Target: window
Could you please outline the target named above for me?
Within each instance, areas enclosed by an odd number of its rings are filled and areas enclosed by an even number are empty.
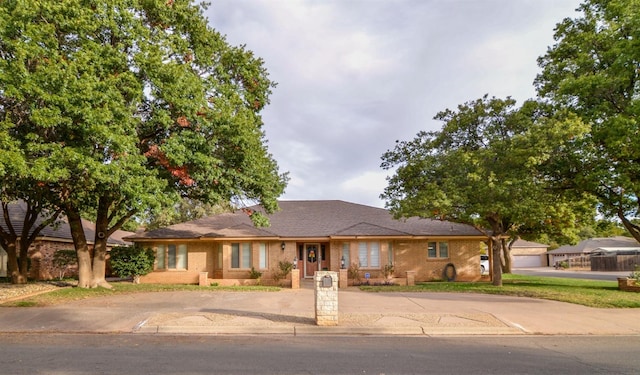
[[[268,267],[268,256],[267,247],[265,243],[260,243],[259,248],[259,268],[262,269],[267,269]]]
[[[428,242],[428,258],[449,258],[448,243],[446,242]]]
[[[341,262],[344,260],[344,267],[347,268],[350,266],[350,244],[348,243],[343,243],[342,251]]]
[[[388,245],[388,264],[393,264],[393,249],[392,242],[389,242]]]
[[[156,269],[187,269],[187,244],[181,244],[177,245],[173,244],[167,245],[158,245],[156,251]]]
[[[238,268],[247,269],[251,268],[251,243],[231,243],[232,251],[232,261],[231,268]]]
[[[375,268],[380,267],[380,247],[378,242],[359,242],[358,247],[358,255],[360,267],[369,268]]]

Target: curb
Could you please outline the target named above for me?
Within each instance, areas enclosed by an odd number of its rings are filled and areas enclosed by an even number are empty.
[[[531,335],[523,331],[512,327],[476,327],[472,328],[466,327],[424,327],[420,326],[412,327],[352,327],[288,326],[256,327],[228,326],[142,326],[132,331],[137,334],[168,334],[215,335],[268,335],[291,336],[426,336],[449,336],[492,335]]]

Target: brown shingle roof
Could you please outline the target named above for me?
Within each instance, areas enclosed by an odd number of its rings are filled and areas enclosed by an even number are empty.
[[[279,201],[280,210],[269,216],[270,228],[254,228],[249,217],[241,211],[217,215],[134,235],[126,238],[132,240],[155,239],[183,239],[209,237],[270,237],[311,238],[345,236],[384,236],[395,237],[418,236],[474,236],[483,237],[482,233],[470,225],[428,219],[412,218],[405,220],[395,220],[388,210],[336,200],[323,200],[319,201]],[[257,205],[253,210],[262,210]]]
[[[55,224],[44,227],[37,237],[38,239],[47,238],[64,242],[71,242],[72,240],[69,224],[65,216],[61,216]],[[25,202],[20,200],[8,205],[9,218],[14,229],[17,235],[21,235],[23,228],[23,223],[27,207]],[[128,243],[122,238],[132,235],[132,232],[117,230],[108,240],[108,245],[123,245]],[[82,224],[86,239],[92,245],[95,237],[95,224],[90,221],[82,219]],[[0,209],[0,226],[7,231],[8,228]],[[39,217],[36,220],[35,226],[40,225],[45,218]]]

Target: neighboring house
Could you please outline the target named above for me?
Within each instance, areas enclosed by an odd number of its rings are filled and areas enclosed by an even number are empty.
[[[512,244],[510,253],[512,260],[512,268],[541,267],[548,265],[547,252],[549,245],[518,239]]]
[[[225,213],[130,236],[125,239],[155,250],[157,255],[155,271],[141,278],[142,283],[178,283],[197,284],[202,273],[222,285],[241,284],[246,282],[252,267],[262,273],[262,280],[268,282],[279,269],[279,262],[295,262],[302,278],[312,278],[315,271],[322,270],[336,271],[358,265],[363,281],[367,275],[373,280],[382,278],[384,266],[393,264],[395,277],[405,278],[408,272],[415,276],[415,281],[441,280],[448,264],[455,266],[456,280],[480,280],[480,247],[488,238],[472,226],[443,221],[414,218],[396,221],[387,210],[348,202],[334,201],[279,201],[280,210],[269,216],[270,226],[262,228],[254,227],[249,217],[241,210],[234,213]]]
[[[595,238],[584,240],[573,246],[567,245],[562,246],[557,249],[548,252],[549,262],[550,265],[572,258],[588,257],[597,250],[602,248],[631,249],[639,247],[640,245],[634,238],[621,236],[614,236],[616,237],[599,238]]]
[[[52,262],[54,253],[58,250],[74,248],[69,226],[64,216],[56,224],[45,227],[36,238],[30,247],[28,254],[30,261],[29,277],[38,280],[49,280],[59,276]],[[9,215],[12,223],[18,235],[22,233],[22,226],[26,211],[26,206],[24,202],[17,202],[9,205]],[[126,245],[130,243],[123,240],[123,237],[134,234],[132,232],[122,231],[117,231],[108,239],[108,248],[120,245]],[[82,220],[83,226],[88,245],[92,247],[95,236],[95,224],[86,220]],[[0,277],[7,277],[7,253],[0,245]],[[4,229],[8,228],[4,219],[0,214],[0,224]],[[43,219],[37,218],[36,226],[42,222]],[[75,269],[69,271],[73,273]]]

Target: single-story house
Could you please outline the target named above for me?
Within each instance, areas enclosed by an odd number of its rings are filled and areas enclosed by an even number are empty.
[[[518,239],[512,244],[510,253],[512,260],[512,267],[516,268],[537,267],[543,267],[548,265],[547,252],[549,245]]]
[[[571,259],[583,259],[586,267],[591,267],[590,259],[592,254],[597,254],[602,255],[604,249],[616,249],[616,252],[621,252],[625,250],[632,250],[637,249],[640,245],[634,238],[621,236],[616,236],[612,237],[594,238],[584,240],[573,246],[569,245],[562,246],[557,249],[548,252],[549,262],[550,265]]]
[[[357,269],[360,277],[374,280],[382,278],[385,266],[393,265],[395,278],[405,278],[410,271],[416,282],[443,279],[445,268],[449,277],[453,269],[457,280],[480,280],[480,250],[487,237],[472,226],[444,221],[415,218],[395,220],[388,210],[364,205],[334,200],[279,201],[280,210],[269,216],[270,227],[256,228],[244,210],[221,214],[136,234],[125,239],[156,251],[156,264],[153,272],[141,278],[142,283],[177,283],[198,284],[203,274],[211,281],[222,285],[247,284],[252,269],[262,273],[262,282],[269,282],[278,271],[280,262],[291,262],[299,269],[300,278],[312,278],[316,270],[337,271],[346,268]],[[248,210],[261,210],[257,205]]]
[[[58,277],[58,273],[53,263],[53,256],[56,251],[66,249],[73,249],[74,247],[69,226],[65,217],[61,217],[56,224],[44,227],[30,247],[28,253],[30,260],[30,264],[29,277],[36,280],[49,280]],[[22,232],[23,221],[26,214],[26,205],[22,200],[8,205],[9,215],[12,225],[19,236]],[[108,249],[114,246],[131,245],[122,238],[133,234],[132,232],[124,231],[116,231],[108,240]],[[95,223],[82,219],[83,227],[88,244],[92,247],[95,236]],[[7,277],[7,253],[0,245],[0,277]],[[0,215],[0,226],[5,230],[8,228],[3,215]],[[66,276],[71,276],[76,272],[75,268],[71,268]],[[42,223],[43,218],[38,218],[35,225]]]

